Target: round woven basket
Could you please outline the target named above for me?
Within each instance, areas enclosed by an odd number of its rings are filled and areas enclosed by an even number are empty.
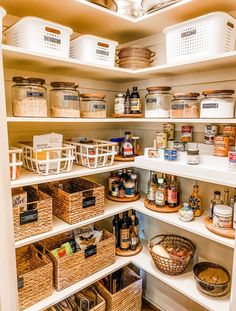
[[[194,244],[189,240],[180,236],[174,235],[157,235],[150,240],[148,244],[148,248],[152,256],[154,262],[158,270],[159,270],[165,274],[170,275],[178,275],[183,273],[192,259],[193,259],[196,248]],[[162,245],[163,243],[167,243],[172,246],[176,246],[181,247],[190,251],[191,251],[191,255],[188,255],[184,257],[178,258],[179,257],[169,258],[163,257],[159,255],[152,251],[152,248],[156,245]]]

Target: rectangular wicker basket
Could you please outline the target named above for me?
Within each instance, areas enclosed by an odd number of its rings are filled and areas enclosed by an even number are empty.
[[[18,288],[19,310],[23,310],[45,298],[51,295],[53,291],[52,281],[53,273],[53,266],[49,259],[44,255],[37,250],[32,244],[27,246],[23,247],[16,250],[16,260],[18,279]]]
[[[81,178],[75,178],[71,179],[65,180],[59,182],[55,182],[47,184],[39,185],[39,189],[43,191],[52,197],[53,201],[53,214],[64,221],[70,224],[74,224],[93,217],[100,215],[104,213],[104,186],[98,184]],[[70,193],[70,188],[74,188],[76,192]]]
[[[13,207],[13,214],[14,228],[15,240],[17,241],[52,230],[52,199],[46,194],[42,192],[31,186],[27,187],[23,187],[23,190],[27,192],[27,196],[30,195],[33,200],[32,202],[28,202],[28,206],[31,210],[25,212],[21,210],[21,206],[17,205]]]
[[[103,286],[103,285],[100,281],[96,283],[96,286],[101,295],[103,296],[106,302],[106,311],[141,311],[142,303],[142,279],[132,270],[128,267],[124,267],[124,288],[116,293],[112,295],[107,288]]]
[[[86,256],[84,251],[80,250],[70,255],[58,259],[51,254],[51,250],[61,246],[62,244],[67,242],[73,238],[73,231],[70,231],[39,242],[39,246],[52,262],[54,267],[54,287],[59,291],[85,278],[114,263],[116,258],[115,255],[115,239],[114,235],[104,230],[103,231],[103,238],[96,247],[96,252],[90,256]]]

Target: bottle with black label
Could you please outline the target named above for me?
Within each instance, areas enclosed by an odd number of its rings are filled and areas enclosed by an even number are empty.
[[[120,245],[120,235],[121,221],[121,217],[120,219],[119,214],[118,214],[114,216],[113,223],[113,234],[115,235],[116,241],[116,247],[117,249]]]
[[[131,94],[130,101],[130,113],[133,114],[141,114],[141,105],[140,96],[138,90],[138,88],[137,87],[133,87],[133,90]]]
[[[130,114],[131,112],[130,107],[131,109],[131,102],[130,91],[128,88],[125,96],[125,104],[124,102],[125,110],[125,114]]]
[[[130,246],[130,219],[128,213],[128,211],[127,211],[123,213],[123,216],[121,224],[120,235],[120,249],[123,250],[128,250]]]

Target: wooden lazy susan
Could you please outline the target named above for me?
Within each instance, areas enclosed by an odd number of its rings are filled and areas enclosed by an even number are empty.
[[[126,257],[133,256],[141,252],[142,248],[142,244],[140,243],[139,243],[135,251],[129,250],[125,251],[120,249],[121,248],[116,248],[116,255],[119,256]]]
[[[113,196],[109,194],[107,194],[107,198],[110,200],[117,202],[132,202],[138,200],[140,198],[140,194],[138,193],[133,197],[126,197],[122,198]]]
[[[145,116],[142,114],[112,114],[110,115],[114,118],[142,118]]]
[[[145,199],[144,202],[145,207],[151,210],[156,212],[167,213],[171,213],[178,212],[178,211],[182,206],[183,205],[179,205],[176,207],[171,207],[167,206],[163,207],[159,207],[157,206],[153,203],[148,202],[148,199]]]
[[[234,239],[235,239],[235,230],[233,228],[229,229],[220,229],[216,228],[213,224],[213,221],[207,217],[204,220],[206,228],[210,231],[218,235],[229,238]]]
[[[135,157],[123,157],[120,155],[115,155],[115,161],[126,162],[131,162],[135,160]]]

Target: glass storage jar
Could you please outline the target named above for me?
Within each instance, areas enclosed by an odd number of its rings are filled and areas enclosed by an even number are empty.
[[[169,117],[169,113],[171,101],[173,97],[172,96],[170,92],[171,88],[172,87],[166,87],[160,86],[162,87],[150,87],[146,89],[148,93],[145,97],[145,117],[148,118],[167,118]]]
[[[201,118],[233,118],[234,116],[235,110],[234,112],[235,106],[235,98],[231,96],[235,93],[234,90],[210,90],[206,91],[203,91],[204,98],[201,101],[201,110],[200,114]]]
[[[77,89],[78,85],[72,82],[52,82],[51,85],[53,87],[50,91],[50,106],[51,116],[54,117],[71,118],[75,118],[80,117],[80,109],[79,105],[80,103],[79,92]]]
[[[199,118],[199,102],[198,98],[200,94],[198,93],[174,93],[174,98],[171,104],[170,117],[173,118]]]
[[[37,78],[17,77],[13,77],[13,81],[15,83],[12,88],[12,95],[13,115],[17,117],[47,117],[47,111],[46,92],[46,88],[44,87],[45,81],[44,79]]]
[[[81,117],[84,118],[106,118],[107,105],[105,99],[105,94],[99,93],[89,93],[85,94],[81,94],[81,101],[80,105],[81,111]]]

